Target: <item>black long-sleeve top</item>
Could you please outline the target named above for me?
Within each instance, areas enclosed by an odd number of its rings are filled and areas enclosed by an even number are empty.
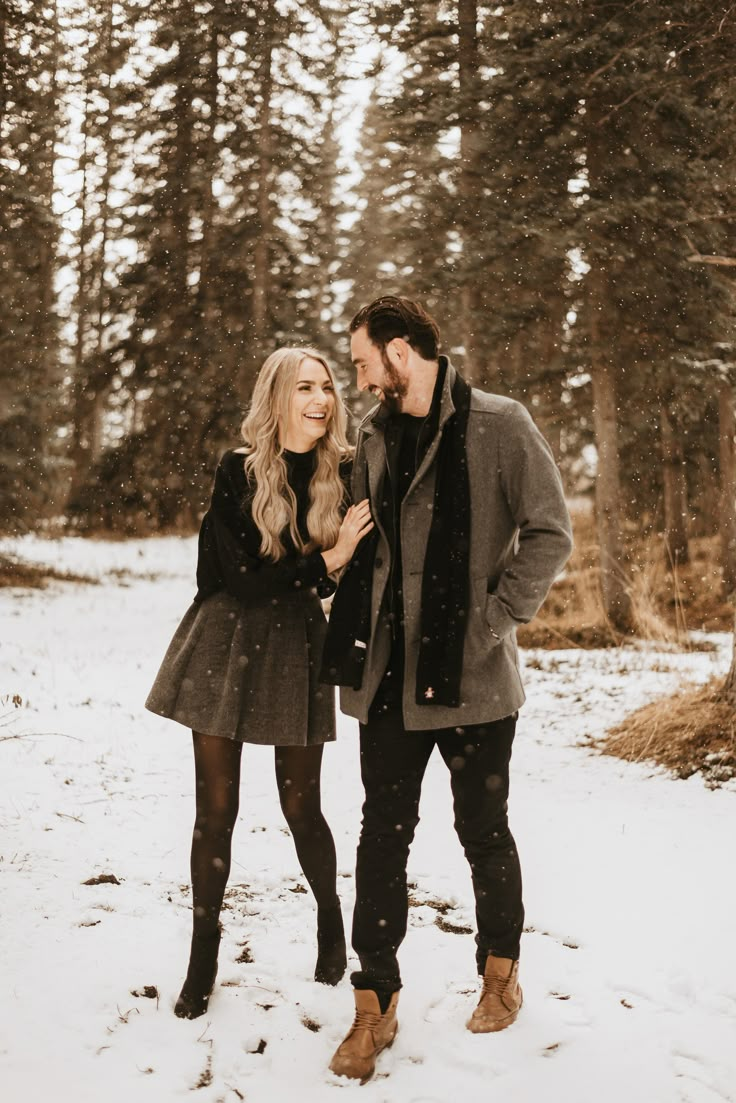
[[[251,509],[253,490],[246,479],[243,453],[228,451],[222,457],[217,468],[210,506],[202,522],[199,536],[196,601],[200,601],[223,589],[247,605],[262,605],[303,588],[315,589],[320,597],[328,597],[335,591],[335,583],[328,576],[320,548],[304,554],[296,548],[288,532],[281,534],[286,554],[275,562],[260,554],[261,535],[253,519]],[[306,522],[309,505],[309,485],[316,465],[316,451],[297,453],[284,450],[288,479],[297,501],[297,528],[305,542],[309,539]],[[345,486],[349,485],[351,461],[347,460],[340,465],[340,474]]]

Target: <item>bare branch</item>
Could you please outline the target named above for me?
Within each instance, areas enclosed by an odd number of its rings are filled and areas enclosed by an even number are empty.
[[[704,255],[696,253],[686,258],[689,263],[700,263],[726,267],[736,267],[736,257],[727,257],[715,255]]]
[[[459,28],[457,24],[449,23],[441,28],[437,27],[433,28],[421,34],[414,36],[407,40],[406,44],[406,48],[411,49],[432,38],[446,38],[459,33]]]
[[[602,127],[608,122],[615,113],[624,107],[638,96],[650,91],[646,86],[636,90],[619,103],[613,106],[609,112],[595,123],[596,127]]]
[[[595,79],[603,74],[611,68],[630,50],[652,37],[662,34],[664,30],[670,30],[674,27],[686,26],[686,24],[677,23],[665,28],[659,26],[628,42],[609,59],[605,64],[601,66],[587,77],[583,84],[583,88],[588,87]]]
[[[719,213],[692,217],[683,220],[671,223],[672,226],[690,225],[696,223],[710,221],[730,221],[736,219],[736,213]],[[691,244],[690,248],[695,248]]]
[[[691,240],[686,235],[685,240],[689,248],[693,251],[691,255],[686,258],[688,263],[699,263],[725,267],[736,267],[736,257],[729,257],[714,255],[704,255],[698,251]]]
[[[718,33],[720,34],[727,19],[734,9],[733,5],[727,10],[722,19],[719,25],[718,29]]]

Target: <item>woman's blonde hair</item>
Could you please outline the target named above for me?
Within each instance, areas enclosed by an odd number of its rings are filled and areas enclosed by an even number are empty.
[[[255,489],[252,501],[252,516],[261,534],[261,555],[278,561],[285,553],[282,535],[287,528],[295,547],[301,551],[332,547],[336,542],[342,518],[345,489],[339,473],[340,462],[351,454],[346,435],[347,415],[333,372],[322,355],[311,348],[288,347],[277,350],[266,359],[257,377],[249,410],[241,428],[246,448],[246,476]],[[296,498],[288,482],[283,443],[280,439],[280,428],[288,424],[290,402],[297,383],[300,367],[306,358],[314,359],[324,367],[334,387],[335,405],[324,435],[315,443],[316,464],[309,488],[309,506],[306,523],[310,539],[306,544],[298,532]]]

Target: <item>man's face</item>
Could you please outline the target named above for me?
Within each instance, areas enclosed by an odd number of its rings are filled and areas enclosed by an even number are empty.
[[[361,392],[367,390],[380,401],[390,414],[400,413],[408,387],[408,380],[399,368],[397,353],[392,350],[392,342],[384,350],[372,343],[368,337],[366,327],[362,327],[351,335],[351,357],[356,370],[356,385]]]

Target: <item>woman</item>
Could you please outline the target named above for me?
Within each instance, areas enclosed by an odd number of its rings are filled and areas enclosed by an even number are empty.
[[[335,738],[334,697],[317,679],[326,622],[319,598],[329,596],[335,587],[329,576],[347,563],[360,540],[372,527],[367,501],[344,509],[350,464],[345,410],[327,362],[312,349],[284,348],[270,355],[260,371],[242,431],[246,447],[225,453],[218,466],[211,504],[200,528],[196,599],[175,634],[145,706],[192,729],[196,780],[196,815],[192,845],[193,929],[189,969],[174,1011],[181,1018],[195,1018],[205,1013],[215,980],[220,937],[219,916],[230,867],[231,838],[238,811],[242,743],[274,744],[276,777],[281,806],[292,833],[301,867],[316,899],[318,911],[316,980],[335,985],[345,972],[346,956],[342,917],[336,889],[336,861],[333,837],[321,811],[320,778],[323,744]]]

